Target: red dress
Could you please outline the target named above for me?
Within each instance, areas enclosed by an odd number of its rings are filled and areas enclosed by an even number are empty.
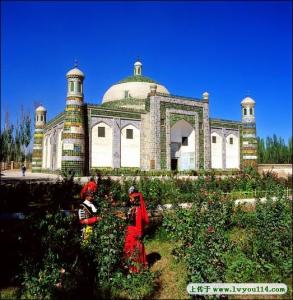
[[[134,209],[134,224],[127,226],[124,248],[124,256],[125,260],[130,260],[131,264],[129,267],[129,270],[134,273],[138,272],[143,268],[147,267],[147,262],[145,249],[143,244],[141,240],[143,233],[144,228],[149,222],[149,220],[142,193],[138,192],[130,195],[131,198],[135,197],[139,197],[139,204]]]

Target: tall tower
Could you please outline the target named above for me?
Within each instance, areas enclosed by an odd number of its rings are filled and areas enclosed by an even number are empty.
[[[35,120],[34,141],[33,147],[32,162],[32,172],[40,172],[42,167],[43,147],[44,130],[46,123],[46,109],[42,106],[40,106],[36,108],[35,113]]]
[[[84,162],[85,158],[85,129],[84,125],[83,88],[84,73],[75,66],[75,67],[66,74],[67,80],[67,93],[64,126],[62,138],[63,142],[62,157],[62,163],[61,167],[62,171],[67,171],[71,170],[75,171],[75,174],[80,176],[84,175],[84,171],[85,166]]]
[[[241,156],[241,167],[251,166],[252,167],[257,167],[257,143],[256,134],[255,111],[255,101],[251,97],[247,97],[242,100],[241,104],[242,110],[242,133]]]

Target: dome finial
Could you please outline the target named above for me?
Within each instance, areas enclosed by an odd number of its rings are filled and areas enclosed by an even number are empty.
[[[251,93],[250,90],[246,90],[246,91],[245,95],[246,93],[246,97],[251,97]]]
[[[142,64],[139,58],[139,56],[134,64],[134,76],[137,76],[142,75]]]
[[[78,66],[78,60],[76,58],[74,61],[74,68],[77,68]]]

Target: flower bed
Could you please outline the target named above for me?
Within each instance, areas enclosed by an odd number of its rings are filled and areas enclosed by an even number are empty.
[[[7,224],[2,234],[8,237],[2,249],[10,257],[2,257],[4,269],[15,271],[12,282],[22,285],[22,298],[60,299],[81,297],[88,298],[101,296],[106,297],[142,298],[151,296],[154,290],[156,275],[148,271],[134,275],[126,274],[121,266],[121,258],[125,224],[113,214],[113,210],[104,197],[111,191],[118,205],[126,204],[128,187],[135,183],[144,196],[149,209],[156,208],[158,204],[171,203],[175,205],[183,202],[192,204],[189,209],[176,208],[173,212],[164,213],[163,226],[169,233],[169,237],[176,246],[173,251],[176,258],[184,260],[187,266],[188,280],[195,282],[285,282],[291,276],[291,203],[286,196],[287,181],[279,179],[272,174],[259,175],[249,172],[230,178],[219,179],[214,176],[201,177],[196,181],[175,178],[165,180],[144,178],[137,182],[126,180],[119,182],[107,178],[100,181],[96,202],[103,220],[95,226],[91,237],[87,244],[81,243],[79,225],[76,217],[64,215],[60,210],[76,207],[79,202],[80,185],[72,180],[57,183],[4,185],[0,189],[1,205],[2,211],[22,211],[30,216],[24,220]],[[265,203],[257,201],[255,210],[240,206],[236,210],[231,199],[239,196],[241,192],[260,193],[265,190],[267,199]]]
[[[176,246],[173,251],[176,259],[182,259],[186,262],[188,274],[188,282],[263,282],[284,282],[290,285],[290,276],[292,276],[292,246],[291,242],[292,232],[292,221],[291,216],[292,202],[284,197],[278,197],[276,201],[272,201],[269,197],[265,203],[257,201],[255,209],[239,206],[235,209],[232,202],[224,200],[218,192],[208,196],[202,196],[190,210],[178,208],[174,211],[165,212],[163,221],[163,225]]]

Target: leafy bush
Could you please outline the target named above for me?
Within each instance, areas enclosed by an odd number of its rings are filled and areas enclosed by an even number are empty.
[[[127,299],[142,299],[149,298],[154,293],[155,287],[154,283],[157,277],[158,277],[158,273],[151,273],[148,269],[139,273],[130,274],[126,275],[121,272],[117,272],[115,273],[112,281],[113,283],[111,291],[111,295],[114,299],[118,298]]]
[[[111,284],[113,273],[121,267],[121,259],[123,254],[124,232],[126,226],[125,222],[115,216],[111,211],[111,207],[105,202],[100,206],[100,216],[103,218],[93,226],[93,230],[88,240],[84,241],[82,247],[88,261],[95,270],[95,276],[96,288],[101,293],[104,291],[108,290]]]
[[[259,269],[260,267],[258,263],[257,262],[246,257],[245,254],[240,251],[236,253],[232,252],[229,252],[225,258],[227,262],[227,268],[225,274],[225,282],[245,283],[246,282],[256,282],[256,273]]]
[[[155,274],[147,270],[139,274],[128,274],[124,268],[123,257],[124,233],[127,223],[114,215],[113,208],[107,200],[99,198],[99,214],[103,219],[94,225],[92,232],[87,240],[81,241],[79,226],[76,216],[67,216],[60,212],[49,213],[45,211],[34,212],[26,221],[27,231],[24,235],[25,244],[22,262],[22,272],[21,276],[23,288],[22,293],[22,299],[78,299],[82,297],[94,299],[116,298],[120,292],[122,297],[126,296],[130,298],[140,299],[150,295],[153,291]]]
[[[22,275],[23,292],[22,297],[30,299],[34,298],[47,299],[57,298],[63,294],[73,294],[81,277],[81,267],[79,255],[80,235],[78,228],[76,225],[76,219],[72,216],[66,216],[60,212],[50,214],[43,211],[41,212],[32,214],[27,218],[26,223],[28,230],[23,237],[25,242],[24,249],[24,255],[22,263],[23,274]]]
[[[238,206],[235,210],[231,201],[224,200],[219,193],[208,194],[203,191],[190,210],[178,208],[172,212],[166,212],[164,216],[163,225],[169,233],[169,237],[176,242],[172,253],[179,259],[183,259],[187,264],[189,282],[283,282],[292,275],[292,246],[291,242],[292,230],[292,221],[291,217],[292,203],[285,198],[282,191],[274,202],[270,197],[266,202],[257,201],[255,208],[247,211],[247,206]]]
[[[292,220],[291,216],[292,208],[292,203],[279,197],[275,202],[270,199],[265,203],[257,202],[256,209],[256,221],[254,227],[254,235],[255,239],[253,240],[254,250],[252,254],[250,252],[251,258],[260,262],[262,269],[262,273],[271,278],[272,281],[280,281],[284,277],[290,276],[292,269],[292,245],[291,241],[292,233]]]
[[[205,199],[206,201],[196,202],[192,209],[186,210],[179,208],[173,213],[166,213],[163,224],[172,238],[179,242],[179,245],[174,252],[176,256],[184,258],[188,269],[190,282],[215,282],[219,280],[223,280],[223,276],[225,268],[225,263],[223,254],[228,248],[228,241],[225,232],[230,223],[229,215],[231,211],[231,205],[227,202],[222,202],[220,194],[214,194]]]

